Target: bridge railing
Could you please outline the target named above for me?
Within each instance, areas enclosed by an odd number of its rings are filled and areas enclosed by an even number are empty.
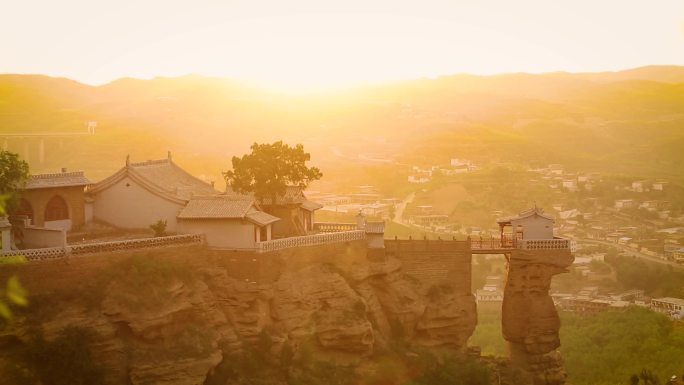
[[[559,238],[549,239],[517,239],[513,241],[506,239],[502,240],[498,238],[486,238],[474,237],[470,239],[471,249],[480,250],[502,250],[511,249],[534,250],[552,250],[569,249],[573,252],[576,251],[576,243],[572,240]]]
[[[358,230],[357,224],[353,223],[326,222],[314,222],[313,229],[318,232],[323,233],[328,233]]]
[[[506,245],[502,245],[501,239],[488,237],[489,238],[475,237],[470,238],[471,249],[501,249],[512,248]]]
[[[339,243],[357,240],[365,239],[365,231],[361,230],[354,230],[350,231],[344,231],[316,234],[278,239],[256,243],[256,249],[257,253],[261,253],[299,247]]]

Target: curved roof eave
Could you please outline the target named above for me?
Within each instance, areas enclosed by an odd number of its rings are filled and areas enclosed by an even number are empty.
[[[173,203],[184,205],[188,202],[160,189],[147,181],[144,177],[140,175],[131,167],[124,167],[114,174],[97,183],[93,184],[88,190],[88,193],[92,194],[96,194],[110,187],[124,178],[128,177],[140,185],[146,190],[156,195]]]

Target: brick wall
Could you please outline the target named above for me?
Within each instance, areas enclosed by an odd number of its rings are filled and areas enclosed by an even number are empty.
[[[453,286],[459,293],[471,295],[472,291],[471,284],[471,251],[466,241],[435,240],[385,240],[385,248],[387,256],[399,259],[402,263],[402,269],[404,273],[416,278],[428,286],[443,283],[447,283]]]

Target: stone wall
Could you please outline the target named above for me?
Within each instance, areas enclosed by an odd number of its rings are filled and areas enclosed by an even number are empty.
[[[450,284],[460,293],[466,295],[472,295],[471,281],[472,263],[472,257],[469,245],[466,241],[436,240],[385,240],[385,249],[386,255],[400,260],[402,264],[402,271],[427,285],[437,285],[445,282]]]

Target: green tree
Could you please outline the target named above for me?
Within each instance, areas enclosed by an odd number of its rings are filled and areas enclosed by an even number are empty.
[[[317,167],[306,167],[306,162],[310,160],[310,154],[304,151],[303,145],[299,144],[292,147],[280,141],[270,144],[262,144],[254,143],[251,147],[252,152],[241,157],[232,157],[232,163],[233,169],[223,173],[226,183],[237,193],[253,193],[256,198],[262,201],[266,198],[270,198],[273,203],[278,195],[284,194],[288,185],[305,187],[311,182],[321,178],[322,174]]]
[[[26,297],[26,292],[20,284],[18,278],[12,274],[6,284],[6,288],[0,288],[0,321],[5,320],[11,320],[12,316],[11,305],[21,306],[25,306],[29,303]],[[25,262],[25,258],[22,256],[0,256],[0,265],[21,263]],[[5,211],[5,201],[6,197],[0,195],[0,215],[4,215]]]
[[[23,186],[29,175],[29,166],[24,160],[20,159],[18,154],[7,151],[0,151],[0,196],[5,197],[5,207],[0,213],[0,216],[4,214],[5,209],[10,212],[15,208],[19,197],[18,191],[23,188]]]

